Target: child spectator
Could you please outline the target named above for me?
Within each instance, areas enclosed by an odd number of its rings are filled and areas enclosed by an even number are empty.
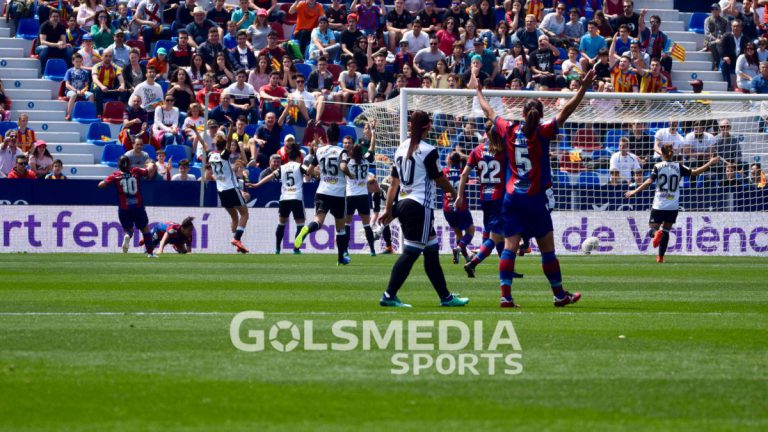
[[[168,60],[166,48],[162,48],[157,49],[156,56],[152,58],[148,62],[147,67],[154,67],[156,72],[156,80],[168,80]]]
[[[93,37],[89,34],[85,34],[83,37],[83,44],[78,53],[82,55],[83,62],[83,66],[86,70],[91,71],[92,67],[97,63],[101,62],[101,57],[98,52],[94,48]]]
[[[80,99],[86,99],[92,102],[94,101],[94,97],[93,93],[89,91],[91,84],[91,73],[82,67],[83,59],[81,53],[75,53],[72,57],[73,67],[67,70],[64,78],[65,84],[67,90],[66,95],[68,99],[67,109],[65,118],[68,122],[71,118],[71,115],[75,102]]]
[[[17,125],[18,123],[17,136],[17,145],[20,151],[25,154],[29,151],[36,140],[35,133],[32,129],[28,128],[29,117],[27,113],[22,113],[18,115]]]
[[[52,171],[45,176],[45,180],[66,180],[67,178],[63,173],[63,163],[59,158],[53,161],[52,167]]]
[[[197,180],[195,176],[189,173],[190,165],[188,159],[182,159],[179,163],[178,170],[179,168],[179,173],[174,174],[171,179],[171,181],[195,181]]]

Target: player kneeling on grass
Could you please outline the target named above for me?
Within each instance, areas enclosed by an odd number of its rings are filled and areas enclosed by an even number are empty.
[[[151,230],[153,247],[157,247],[157,255],[161,255],[164,251],[165,245],[171,245],[178,253],[182,254],[191,253],[191,246],[194,227],[193,221],[195,217],[187,217],[179,224],[172,222],[168,222],[156,224]],[[139,244],[144,244],[143,238]]]
[[[122,253],[128,253],[131,239],[135,228],[142,232],[146,252],[148,257],[156,257],[153,253],[154,246],[151,240],[151,236],[148,226],[148,217],[144,207],[140,189],[140,180],[147,177],[148,173],[146,169],[135,167],[131,169],[131,160],[125,154],[119,158],[118,165],[119,169],[97,185],[101,189],[113,184],[117,187],[119,205],[118,214],[120,223],[125,233],[122,244]]]
[[[458,264],[459,253],[463,256],[466,263],[470,260],[467,248],[475,234],[475,228],[471,214],[468,208],[467,202],[463,201],[461,206],[454,206],[454,197],[446,192],[443,196],[443,214],[448,224],[454,232],[456,240],[456,244],[452,249],[452,254],[453,264]],[[461,174],[465,167],[465,163],[462,159],[461,153],[455,152],[451,152],[447,159],[447,166],[443,169],[443,173],[456,190],[460,184]]]
[[[653,238],[653,247],[658,248],[657,263],[663,263],[669,240],[669,231],[676,221],[679,209],[680,185],[682,177],[694,178],[698,175],[709,170],[711,166],[720,161],[719,155],[714,157],[701,167],[694,169],[673,161],[674,151],[672,144],[664,144],[661,149],[663,161],[655,164],[650,177],[635,189],[625,193],[625,198],[630,198],[648,187],[655,181],[657,182],[649,223],[650,230],[648,235]]]
[[[424,268],[428,277],[439,297],[442,306],[465,306],[470,300],[449,292],[439,259],[439,247],[434,224],[433,208],[437,184],[445,192],[455,195],[455,190],[438,167],[439,159],[437,149],[423,141],[431,127],[430,115],[422,111],[415,111],[411,116],[410,139],[402,142],[395,153],[391,174],[392,178],[386,201],[385,211],[381,217],[381,223],[388,224],[395,218],[399,219],[404,238],[402,253],[393,267],[388,286],[380,300],[380,306],[403,307],[411,307],[398,299],[397,294],[407,278],[413,265],[422,253],[424,254]],[[399,191],[400,199],[395,207],[394,203]]]

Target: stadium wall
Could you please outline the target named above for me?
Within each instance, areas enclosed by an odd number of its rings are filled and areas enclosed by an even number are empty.
[[[6,205],[0,207],[1,238],[0,252],[66,252],[99,253],[118,252],[123,233],[118,224],[116,206],[20,206]],[[681,213],[672,232],[669,251],[681,255],[698,255],[765,256],[768,252],[768,219],[755,217],[753,213],[715,212]],[[601,246],[595,253],[612,254],[656,254],[647,235],[648,212],[630,212],[621,213],[621,217],[606,218],[606,212],[555,212],[553,216],[558,250],[565,255],[579,253],[580,244],[589,236],[599,237]],[[196,225],[193,248],[197,253],[233,253],[229,228],[229,217],[223,209],[182,207],[148,207],[150,222],[179,221],[188,216],[194,216]],[[252,208],[244,242],[255,253],[274,253],[274,229],[277,219],[276,208]],[[335,253],[332,227],[326,226],[305,241],[304,251],[314,253]],[[442,253],[449,253],[454,235],[446,224],[441,211],[436,211],[436,225]],[[350,247],[351,253],[368,253],[359,219],[355,218]],[[284,239],[284,249],[290,249],[294,228],[289,226]],[[394,225],[393,232],[396,249],[398,244],[399,229]],[[482,219],[481,212],[472,212],[478,225]],[[478,246],[481,234],[477,232],[473,244]],[[308,208],[307,217],[312,218],[313,211]],[[133,236],[136,243],[139,236]]]

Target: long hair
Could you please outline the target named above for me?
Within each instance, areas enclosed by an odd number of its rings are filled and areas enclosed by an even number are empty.
[[[118,167],[120,171],[126,173],[130,171],[131,166],[131,162],[129,158],[124,155],[119,158],[118,165]]]
[[[669,144],[663,144],[661,148],[661,153],[664,160],[668,161],[672,160],[672,159],[674,155],[674,149],[673,145],[668,143]]]
[[[538,99],[529,99],[526,103],[523,109],[523,115],[525,122],[523,128],[523,132],[526,138],[531,138],[536,131],[539,125],[544,112],[543,104]]]
[[[503,139],[496,129],[495,125],[491,124],[490,128],[488,130],[487,135],[489,144],[488,149],[492,154],[496,155],[502,153],[504,150],[504,144]]]
[[[358,165],[362,163],[363,155],[362,146],[358,143],[359,144],[354,144],[352,148],[352,152],[351,156],[354,161]],[[351,136],[347,136],[344,138],[350,138],[351,140]]]
[[[194,224],[193,223],[194,217],[190,217],[192,216],[185,218],[180,225],[182,229],[190,228],[194,228]]]
[[[429,129],[431,121],[430,117],[426,112],[419,110],[412,112],[410,122],[411,122],[410,129],[410,143],[407,154],[407,158],[410,159],[413,153],[418,147],[420,142],[424,137]]]

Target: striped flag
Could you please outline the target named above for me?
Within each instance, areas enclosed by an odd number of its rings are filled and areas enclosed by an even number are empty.
[[[674,59],[680,62],[685,62],[686,58],[686,52],[685,48],[678,44],[670,40],[668,43],[666,48],[664,52]]]
[[[541,21],[543,17],[542,16],[544,8],[543,0],[528,0],[525,7],[526,14],[530,14],[536,16],[537,20]]]

